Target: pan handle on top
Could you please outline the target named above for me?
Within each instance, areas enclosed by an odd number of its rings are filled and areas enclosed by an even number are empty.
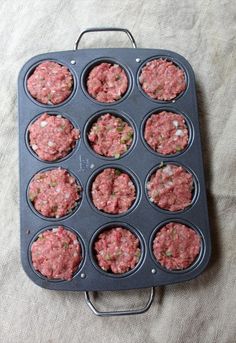
[[[122,32],[126,33],[132,44],[133,48],[137,48],[137,45],[133,36],[129,30],[124,28],[106,27],[101,27],[99,28],[88,28],[82,31],[79,36],[75,44],[74,50],[77,50],[79,45],[79,43],[82,37],[85,33],[94,32],[114,31]]]
[[[145,312],[149,309],[152,304],[154,297],[155,293],[155,289],[153,286],[150,290],[150,293],[148,301],[144,307],[139,309],[130,310],[110,311],[101,311],[97,310],[97,309],[91,301],[90,296],[88,291],[87,291],[84,293],[86,302],[89,307],[95,315],[103,317],[113,316],[117,316],[134,315],[141,314]]]

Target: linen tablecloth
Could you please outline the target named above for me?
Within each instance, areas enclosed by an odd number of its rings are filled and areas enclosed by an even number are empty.
[[[235,180],[236,156],[235,69],[236,65],[235,50],[235,1],[196,0],[178,1],[88,0],[80,1],[72,0],[10,1],[2,0],[0,6],[0,165],[0,209],[0,343],[90,343],[121,342],[134,343],[234,343],[236,339],[236,294],[235,290],[236,268],[236,237],[235,214],[236,184]],[[176,51],[187,58],[195,70],[200,119],[213,249],[210,264],[202,275],[190,282],[158,288],[154,304],[146,314],[127,317],[99,318],[93,315],[86,305],[82,293],[49,291],[36,286],[25,274],[20,264],[19,230],[17,98],[17,75],[22,65],[32,56],[46,52],[72,49],[75,40],[83,27],[109,26],[126,27],[132,32],[140,48],[161,48]],[[100,293],[96,301],[102,309],[117,309],[141,306],[147,298],[147,290]],[[124,34],[109,33],[89,35],[81,41],[81,47],[129,47],[130,43]]]

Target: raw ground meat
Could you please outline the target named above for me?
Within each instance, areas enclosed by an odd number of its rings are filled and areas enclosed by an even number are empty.
[[[64,157],[72,150],[80,136],[79,130],[74,128],[70,121],[60,115],[51,115],[44,113],[33,123],[29,126],[29,141],[30,145],[34,151],[42,160],[49,161],[54,161]]]
[[[87,90],[90,96],[91,96],[98,101],[103,102],[107,102],[107,103],[116,101],[120,99],[124,95],[127,90],[128,86],[128,80],[125,71],[119,65],[115,64],[105,63],[101,63],[95,67],[91,70],[88,76],[87,83]]]
[[[133,139],[133,130],[131,126],[120,118],[108,113],[101,116],[92,126],[88,135],[88,139],[90,142],[91,146],[95,152],[101,155],[109,157],[114,157],[119,158],[122,154],[126,152],[128,148],[131,144]]]
[[[167,224],[157,233],[153,242],[153,252],[155,257],[160,264],[166,268],[170,270],[179,270],[188,268],[196,259],[199,254],[201,247],[201,239],[199,234],[194,230],[185,225],[175,222],[171,222]]]
[[[59,218],[64,216],[68,214],[76,206],[80,196],[81,187],[77,183],[74,177],[70,175],[68,171],[62,168],[58,168],[38,173],[35,175],[30,183],[29,187],[28,196],[33,205],[37,211],[46,217],[52,217]]]
[[[75,234],[70,231],[65,229],[61,226],[58,227],[51,230],[47,230],[39,234],[38,238],[34,242],[31,247],[31,253],[33,266],[35,270],[40,272],[43,275],[50,279],[54,279],[71,280],[73,274],[76,270],[80,263],[82,258],[81,253],[81,249],[80,244]]]
[[[41,103],[46,104],[52,104],[56,105],[61,103],[69,97],[72,91],[73,87],[73,78],[71,73],[66,67],[55,62],[49,61],[45,61],[37,66],[32,74],[27,81],[27,88],[32,97]]]
[[[191,204],[193,193],[193,178],[192,174],[185,170],[183,167],[171,164],[167,164],[162,167],[158,168],[151,176],[147,184],[147,191],[151,201],[161,208],[167,210],[172,211],[176,211],[183,210]]]
[[[174,98],[186,89],[186,83],[184,71],[178,67],[172,62],[165,59],[154,59],[146,64],[142,69],[140,74],[139,81],[141,85],[144,92],[149,96],[154,99],[159,100],[170,100]]]
[[[182,115],[170,112],[163,111],[156,114],[152,114],[145,124],[144,137],[149,146],[154,150],[161,154],[165,155],[174,154],[181,151],[187,146],[188,142],[188,129],[185,123],[185,119]]]
[[[111,168],[107,168],[97,175],[92,185],[92,199],[95,207],[107,213],[118,214],[126,212],[132,205],[134,201],[136,196],[136,192],[135,187],[133,183],[128,174],[117,169]]]
[[[133,269],[137,264],[139,260],[141,252],[140,251],[140,243],[138,238],[132,233],[128,230],[120,227],[116,227],[105,231],[101,233],[95,243],[94,248],[96,253],[96,257],[98,264],[103,270],[121,274]]]

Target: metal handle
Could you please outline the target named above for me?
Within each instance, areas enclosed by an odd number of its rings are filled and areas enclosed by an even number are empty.
[[[104,317],[109,316],[117,316],[132,315],[141,314],[145,312],[149,309],[152,304],[154,297],[155,293],[155,289],[153,286],[150,290],[150,293],[148,301],[146,305],[142,308],[134,310],[130,310],[112,311],[101,311],[97,310],[91,301],[90,296],[88,291],[85,292],[85,300],[87,304],[92,311],[95,315]]]
[[[134,38],[130,31],[128,29],[120,28],[105,27],[101,27],[99,28],[88,28],[82,31],[79,36],[75,44],[75,45],[74,49],[77,50],[78,48],[79,43],[82,37],[85,33],[93,32],[110,31],[117,31],[126,33],[132,44],[133,48],[137,48],[137,46]]]

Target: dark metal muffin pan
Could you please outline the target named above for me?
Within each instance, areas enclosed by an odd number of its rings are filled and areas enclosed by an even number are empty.
[[[150,287],[181,282],[195,278],[204,270],[209,260],[211,248],[200,136],[194,74],[190,65],[183,56],[171,51],[156,49],[122,48],[100,48],[98,49],[83,49],[42,54],[31,58],[20,71],[18,83],[19,139],[20,161],[20,215],[21,237],[21,258],[24,269],[28,276],[38,285],[45,288],[57,290],[80,291],[119,290]],[[61,281],[49,280],[33,270],[30,254],[30,247],[34,239],[43,228],[55,227],[60,225],[70,228],[78,234],[83,246],[84,259],[71,281]],[[64,218],[50,219],[37,214],[30,206],[27,197],[27,188],[32,177],[42,169],[63,167],[76,176],[82,187],[82,199],[77,209]],[[68,156],[59,161],[51,162],[43,162],[32,153],[27,141],[27,126],[40,114],[45,112],[60,114],[71,120],[81,131],[80,141]],[[133,228],[140,238],[142,251],[140,262],[135,269],[126,274],[117,276],[103,271],[95,264],[92,248],[92,242],[101,228],[122,225]],[[191,206],[180,212],[163,211],[149,202],[145,189],[147,177],[154,168],[163,163],[178,163],[194,173],[196,195]],[[169,271],[160,266],[153,257],[152,248],[152,240],[155,231],[169,221],[179,221],[188,225],[200,233],[202,240],[201,253],[193,265],[186,270],[175,272]],[[90,200],[90,186],[95,174],[107,167],[119,168],[128,172],[134,179],[137,191],[137,198],[129,212],[118,215],[112,215],[96,210]],[[187,148],[177,154],[169,156],[162,156],[148,148],[143,139],[143,123],[151,113],[159,112],[163,110],[184,114],[187,118],[187,124],[190,131],[190,139]],[[118,159],[112,159],[97,155],[89,147],[86,136],[90,121],[99,114],[112,112],[119,114],[133,125],[135,131],[133,143],[125,154]],[[64,102],[55,106],[40,104],[29,95],[26,86],[26,81],[33,68],[45,60],[55,61],[68,67],[74,78],[74,89],[70,97]],[[156,101],[143,94],[138,81],[140,70],[148,61],[155,58],[165,58],[174,62],[184,70],[187,82],[187,90],[171,101]],[[122,100],[107,104],[100,103],[90,97],[85,89],[87,70],[99,62],[108,60],[119,64],[126,70],[130,85]]]

